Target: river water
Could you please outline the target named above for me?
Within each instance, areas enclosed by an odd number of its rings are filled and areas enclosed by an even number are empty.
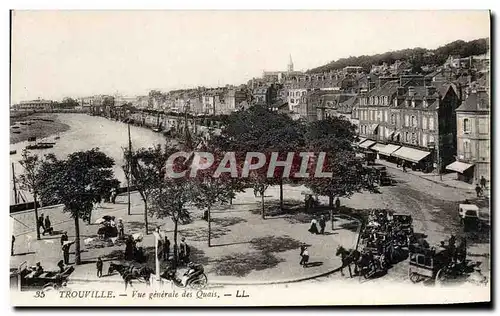
[[[117,179],[125,184],[125,178],[123,170],[121,166],[124,164],[123,155],[123,149],[128,147],[127,124],[106,119],[101,117],[91,116],[84,114],[57,114],[58,118],[61,122],[69,125],[71,129],[59,135],[60,139],[54,140],[55,135],[45,138],[45,141],[56,142],[56,144],[52,149],[36,150],[32,150],[33,153],[38,153],[42,155],[48,153],[53,153],[59,158],[64,159],[68,154],[78,151],[82,151],[97,147],[103,152],[115,160],[114,172]],[[163,135],[142,127],[130,126],[131,132],[132,148],[149,147],[159,144],[163,145],[167,142]],[[16,154],[10,156],[10,160],[14,165],[16,175],[22,174],[22,168],[19,162],[23,148],[29,143],[26,141],[9,145],[11,150],[17,150]],[[14,204],[14,195],[12,190],[11,191],[11,204]],[[22,194],[31,200],[30,195],[23,191]],[[12,170],[10,167],[11,190],[12,186]]]

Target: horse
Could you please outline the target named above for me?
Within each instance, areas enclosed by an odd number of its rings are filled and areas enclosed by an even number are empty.
[[[132,286],[132,280],[137,280],[141,282],[149,282],[150,277],[153,271],[146,266],[141,267],[137,267],[133,265],[125,264],[121,264],[111,263],[108,270],[108,274],[112,274],[115,270],[120,274],[123,279],[125,283],[125,291],[128,285]]]
[[[347,250],[343,246],[339,246],[337,249],[336,256],[341,256],[342,265],[340,269],[342,277],[343,275],[344,277],[343,268],[348,267],[350,277],[352,278],[351,264],[355,264],[355,271],[353,272],[357,273],[357,263],[360,257],[360,253],[358,250],[352,249]]]

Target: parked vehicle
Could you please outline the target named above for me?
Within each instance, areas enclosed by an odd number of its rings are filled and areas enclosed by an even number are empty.
[[[461,224],[463,225],[464,231],[466,231],[477,230],[480,226],[479,209],[476,205],[470,204],[459,204],[458,210],[458,214],[460,219]]]
[[[73,266],[66,267],[63,272],[55,271],[45,271],[39,275],[35,275],[35,269],[32,267],[27,267],[26,261],[24,261],[15,272],[11,273],[11,277],[17,277],[19,290],[21,291],[38,290],[42,290],[47,291],[52,290],[56,290],[66,286],[68,277],[74,270]]]

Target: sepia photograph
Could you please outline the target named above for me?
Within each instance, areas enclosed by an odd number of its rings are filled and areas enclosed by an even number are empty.
[[[143,306],[166,307],[221,306],[338,306],[491,303],[492,270],[491,225],[492,170],[491,165],[491,12],[487,10],[398,10],[208,11],[144,10],[10,10],[10,174],[10,302],[12,306]]]

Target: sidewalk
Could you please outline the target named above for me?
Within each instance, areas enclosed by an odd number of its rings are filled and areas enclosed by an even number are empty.
[[[426,173],[419,171],[414,171],[407,167],[408,173],[419,177],[426,180],[445,186],[462,190],[468,191],[468,193],[475,193],[475,184],[471,184],[461,181],[457,180],[457,174],[455,173],[442,174],[442,177],[438,174],[432,173]],[[397,167],[395,163],[392,163],[381,159],[377,159],[375,163],[394,169],[403,170]],[[485,196],[489,196],[489,188],[486,188],[484,191]]]
[[[179,239],[184,236],[191,249],[191,260],[203,264],[207,275],[211,284],[254,284],[290,282],[307,279],[335,272],[341,265],[340,257],[334,255],[339,244],[351,249],[356,246],[359,225],[349,218],[336,218],[335,231],[331,231],[331,225],[327,222],[326,235],[313,235],[308,232],[310,221],[290,215],[269,217],[262,221],[260,213],[260,197],[255,197],[251,189],[238,195],[231,207],[221,207],[212,211],[212,247],[207,246],[207,221],[201,220],[202,212],[196,209],[190,209],[195,222],[179,227]],[[46,270],[57,270],[56,263],[62,258],[59,241],[60,235],[42,237],[42,241],[37,241],[33,229],[34,218],[32,212],[17,214],[14,229],[16,236],[16,256],[10,258],[11,266],[15,267],[25,260],[32,266],[39,260]],[[82,240],[95,236],[98,225],[88,225],[80,221],[82,260],[85,264],[78,266],[70,279],[76,282],[88,281],[116,283],[122,281],[118,275],[96,278],[95,261],[98,256],[106,257],[111,253],[124,250],[125,245],[100,248],[87,248]],[[143,215],[143,206],[135,193],[132,197],[132,215],[128,215],[124,197],[120,197],[119,204],[105,204],[93,214],[94,221],[105,213],[124,220],[126,233],[144,232]],[[55,207],[48,209],[41,209],[40,212],[50,216],[57,230],[67,230],[71,240],[74,235],[74,222],[67,213],[62,213],[62,207]],[[169,218],[161,220],[150,217],[150,229],[162,224],[162,230],[166,230],[169,239],[173,242],[172,223]],[[304,268],[299,265],[299,249],[302,244],[308,245],[310,256],[310,267]],[[144,235],[143,241],[138,245],[151,250],[154,246],[154,235]],[[276,201],[278,190],[274,188],[266,193],[266,206],[272,200]],[[299,187],[295,192],[290,194],[303,199]],[[104,263],[103,273],[107,274],[110,259]],[[70,254],[70,262],[74,261],[74,256]]]

